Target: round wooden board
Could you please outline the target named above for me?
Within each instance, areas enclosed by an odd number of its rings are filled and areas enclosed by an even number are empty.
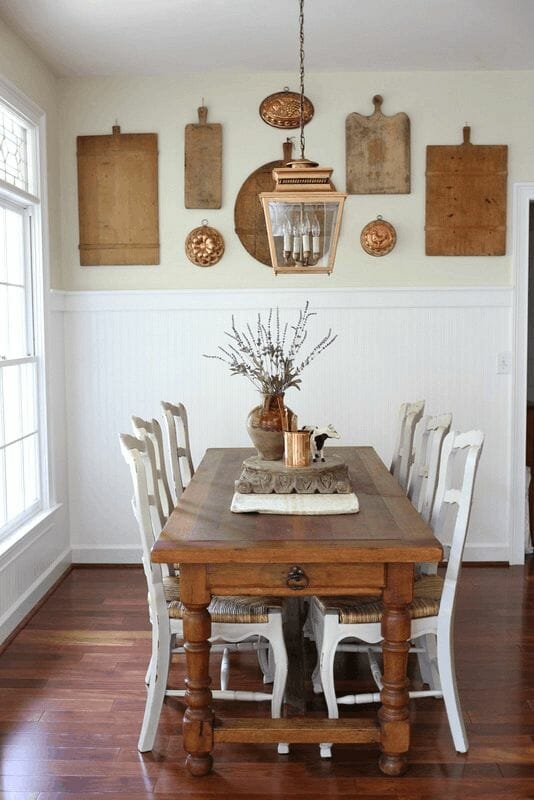
[[[241,243],[249,254],[266,266],[272,267],[267,234],[263,210],[259,197],[259,192],[269,192],[274,190],[275,182],[271,174],[274,168],[283,166],[291,157],[291,143],[285,142],[284,146],[286,158],[269,162],[259,167],[250,174],[242,185],[237,195],[234,210],[234,219],[235,231]]]

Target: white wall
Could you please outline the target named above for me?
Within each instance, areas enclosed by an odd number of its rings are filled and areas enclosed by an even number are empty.
[[[257,112],[260,101],[268,94],[288,84],[295,89],[297,74],[232,72],[144,78],[61,79],[60,84],[62,175],[62,282],[63,289],[259,288],[349,286],[481,286],[510,284],[511,267],[510,244],[505,257],[428,257],[424,256],[425,156],[427,144],[461,144],[463,124],[471,124],[473,144],[509,144],[509,187],[513,182],[534,180],[534,72],[462,72],[314,73],[307,76],[306,91],[316,106],[315,118],[306,128],[306,155],[334,168],[334,180],[338,188],[345,189],[345,117],[349,112],[372,113],[371,97],[378,92],[384,96],[383,113],[407,112],[411,120],[412,191],[410,195],[350,196],[347,201],[335,270],[332,277],[274,276],[271,270],[248,256],[234,232],[233,212],[235,199],[242,182],[259,165],[280,157],[286,133],[263,124]],[[76,135],[109,133],[117,120],[124,132],[156,132],[159,137],[159,169],[161,265],[152,267],[79,267],[76,172]],[[204,96],[210,120],[223,123],[223,207],[219,210],[185,210],[183,202],[183,139],[185,123],[198,121],[196,110]],[[212,269],[197,268],[186,259],[183,246],[187,233],[205,218],[223,233],[227,250],[221,262]],[[379,213],[397,228],[398,244],[390,255],[380,258],[365,255],[359,244],[360,230]]]
[[[0,543],[0,643],[4,640],[67,567],[70,562],[70,548],[67,507],[67,468],[65,418],[63,320],[56,316],[46,321],[46,344],[48,375],[47,397],[50,440],[50,467],[53,513],[37,525],[20,541],[5,540]],[[57,92],[56,79],[44,63],[15,35],[0,20],[0,76],[8,81],[45,112],[46,122],[47,197],[44,197],[48,222],[44,231],[50,256],[47,268],[52,276],[52,282],[57,282],[59,273],[59,166]],[[45,288],[47,292],[50,281],[48,273],[45,277]]]
[[[130,505],[130,477],[119,450],[118,433],[130,431],[130,415],[160,416],[159,400],[183,401],[188,407],[195,463],[209,446],[250,446],[245,429],[246,415],[259,399],[245,378],[233,377],[222,363],[202,358],[202,353],[215,353],[234,311],[238,322],[254,321],[256,311],[271,302],[292,318],[306,297],[318,314],[309,332],[313,342],[331,326],[340,338],[303,373],[302,391],[289,390],[285,401],[299,416],[300,424],[333,422],[343,437],[340,444],[372,444],[387,464],[392,454],[398,407],[402,401],[425,398],[429,412],[453,411],[453,425],[461,430],[477,427],[487,432],[465,558],[473,560],[507,560],[509,555],[509,421],[511,376],[495,374],[495,353],[510,348],[511,289],[463,289],[437,290],[322,290],[265,292],[261,291],[69,293],[55,297],[58,314],[65,313],[71,527],[74,562],[132,561],[138,557],[138,536]]]

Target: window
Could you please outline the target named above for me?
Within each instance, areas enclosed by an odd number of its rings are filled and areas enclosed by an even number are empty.
[[[31,169],[29,163],[29,158],[31,150],[29,146],[29,140],[31,133],[24,124],[5,104],[0,104],[0,178],[6,182],[26,191],[30,191],[29,181]]]
[[[0,83],[0,538],[11,532],[47,505],[47,490],[44,427],[42,335],[41,291],[42,281],[42,244],[40,240],[40,209],[36,151],[38,138],[38,125],[2,100]]]

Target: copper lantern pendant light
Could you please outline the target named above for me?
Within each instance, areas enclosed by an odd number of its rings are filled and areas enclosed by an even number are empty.
[[[290,162],[284,167],[275,168],[272,173],[276,184],[273,192],[262,192],[260,196],[265,216],[272,266],[276,274],[321,273],[331,273],[333,269],[344,203],[347,195],[336,191],[329,180],[334,169],[320,166],[316,163],[305,158],[304,117],[304,0],[299,0],[300,80],[300,142],[301,158]]]

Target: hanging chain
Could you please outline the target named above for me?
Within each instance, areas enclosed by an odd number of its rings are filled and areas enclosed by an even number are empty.
[[[299,0],[299,30],[300,52],[300,141],[301,159],[305,158],[304,152],[305,148],[304,125],[304,0]]]

